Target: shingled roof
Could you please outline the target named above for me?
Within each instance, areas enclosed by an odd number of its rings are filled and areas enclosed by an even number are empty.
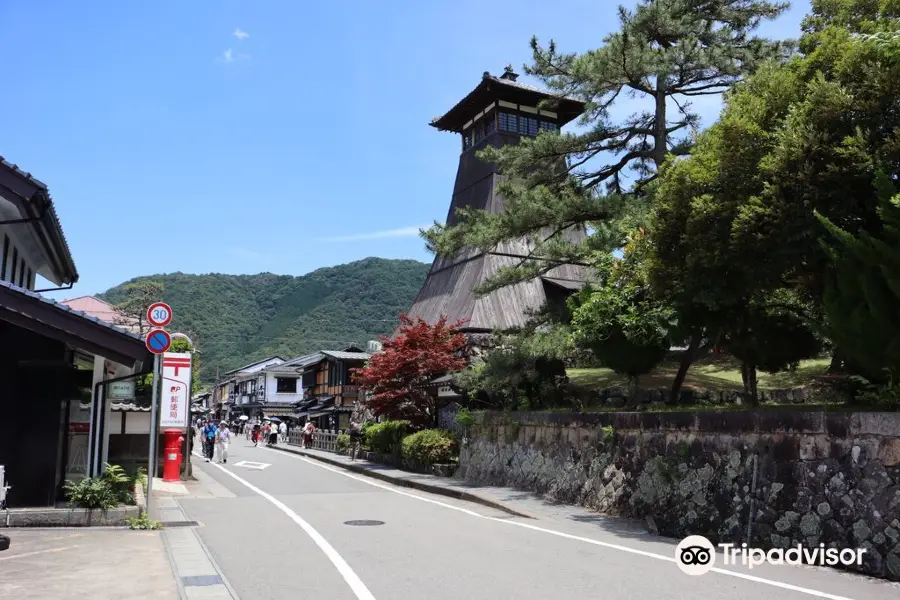
[[[554,107],[548,109],[556,112],[558,125],[561,127],[578,117],[584,110],[585,102],[566,96],[557,96],[550,92],[528,84],[517,81],[518,76],[508,66],[506,72],[501,76],[495,76],[486,71],[483,75],[480,83],[467,95],[443,115],[432,120],[430,125],[442,131],[463,132],[463,126],[479,112],[484,110],[490,103],[499,99],[536,108],[541,101],[549,101]]]

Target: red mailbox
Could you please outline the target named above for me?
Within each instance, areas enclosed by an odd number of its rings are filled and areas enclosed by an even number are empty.
[[[164,429],[165,440],[164,457],[163,482],[176,482],[180,481],[180,467],[182,459],[182,446],[185,438],[183,432],[178,429]]]

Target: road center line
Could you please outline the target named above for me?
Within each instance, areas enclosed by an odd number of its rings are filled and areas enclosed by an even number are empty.
[[[400,490],[388,485],[373,481],[369,478],[353,474],[346,471],[309,458],[288,452],[266,448],[262,449],[293,458],[369,485],[401,495],[461,512],[479,518],[528,529],[560,537],[620,551],[674,563],[676,559],[672,557],[638,549],[557,531],[526,523],[482,515],[474,511]],[[758,583],[830,600],[854,600],[849,598],[764,578],[738,572],[719,568],[712,568],[713,572]]]
[[[303,529],[332,563],[359,600],[376,600],[373,595],[358,576],[344,559],[319,532],[295,512],[276,498],[230,471],[217,463],[211,462],[209,464],[219,469],[249,489],[267,500],[289,517]],[[193,452],[193,456],[203,457]]]

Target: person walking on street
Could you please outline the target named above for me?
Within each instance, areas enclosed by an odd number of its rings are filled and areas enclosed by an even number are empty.
[[[259,443],[261,433],[261,429],[259,423],[254,423],[251,430],[251,438],[254,444],[254,447],[257,447]]]
[[[231,432],[226,422],[222,421],[216,435],[216,453],[218,456],[218,462],[223,463],[227,463],[228,449],[231,439]]]
[[[213,459],[217,429],[216,425],[210,420],[208,420],[202,431],[204,446],[204,455],[208,463]]]
[[[303,432],[303,447],[308,449],[311,448],[315,431],[315,425],[309,420],[304,427]]]
[[[351,461],[356,458],[360,448],[362,439],[362,434],[360,425],[355,416],[350,422],[348,429],[348,432],[350,440],[350,455]]]
[[[287,439],[288,433],[287,425],[284,421],[279,424],[279,433],[282,443],[287,443]]]
[[[279,433],[278,424],[273,422],[270,425],[269,433],[269,437],[268,441],[270,446],[277,446]]]

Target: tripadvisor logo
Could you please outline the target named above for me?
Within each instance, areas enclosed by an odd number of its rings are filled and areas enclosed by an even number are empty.
[[[739,546],[732,543],[722,543],[717,546],[721,552],[722,566],[743,565],[750,569],[763,564],[775,564],[829,566],[861,566],[865,548],[854,549],[848,548],[843,549],[827,548],[822,543],[817,547],[808,548],[801,545],[785,549],[775,548],[767,551],[759,548],[749,548],[745,542]],[[716,547],[706,537],[694,535],[684,538],[676,547],[675,562],[684,573],[691,575],[702,575],[713,569],[717,561]]]

